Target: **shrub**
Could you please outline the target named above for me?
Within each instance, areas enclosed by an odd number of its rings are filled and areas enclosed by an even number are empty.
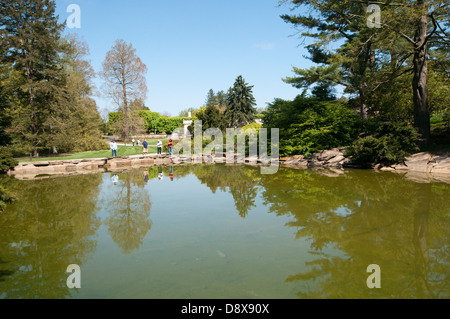
[[[346,156],[349,156],[354,162],[364,166],[371,166],[375,164],[384,164],[389,165],[403,162],[407,156],[419,150],[417,143],[419,139],[419,135],[416,129],[408,124],[403,122],[398,122],[380,123],[376,121],[369,121],[367,126],[368,130],[366,136],[361,137],[355,141],[347,150]]]
[[[299,96],[293,101],[287,101],[278,99],[269,105],[267,110],[264,114],[264,128],[280,128],[280,155],[282,156],[302,154],[306,155],[321,150],[350,145],[358,136],[361,131],[361,122],[357,115],[344,104],[338,101],[320,101],[316,99]]]
[[[0,148],[0,173],[4,173],[15,167],[18,163],[13,157],[11,152],[5,148]]]

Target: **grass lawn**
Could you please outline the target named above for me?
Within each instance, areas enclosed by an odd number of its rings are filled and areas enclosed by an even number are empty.
[[[39,161],[60,160],[79,159],[100,158],[111,157],[111,150],[107,150],[87,152],[82,152],[70,154],[64,154],[59,156],[47,157],[33,158],[33,161]],[[118,149],[117,156],[123,156],[138,155],[142,154],[142,146],[124,146],[118,145]],[[149,153],[156,153],[156,145],[149,145]],[[18,161],[21,162],[28,162],[31,160],[28,158],[19,158]]]

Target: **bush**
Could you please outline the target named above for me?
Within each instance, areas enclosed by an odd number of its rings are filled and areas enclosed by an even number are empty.
[[[311,154],[317,151],[321,150],[350,145],[358,136],[361,131],[361,122],[357,115],[344,104],[338,101],[320,101],[314,98],[308,98],[303,96],[299,96],[293,101],[287,101],[278,99],[268,106],[268,108],[264,114],[264,128],[280,128],[280,155],[284,156],[301,154],[306,155]]]
[[[4,173],[15,167],[18,163],[13,157],[11,152],[5,148],[0,148],[0,173]]]
[[[382,164],[389,165],[403,162],[407,156],[419,150],[417,143],[419,139],[419,135],[416,129],[405,122],[380,123],[376,121],[368,121],[368,133],[364,136],[356,140],[347,150],[346,156],[351,157],[352,161],[360,165],[369,167],[375,164]]]

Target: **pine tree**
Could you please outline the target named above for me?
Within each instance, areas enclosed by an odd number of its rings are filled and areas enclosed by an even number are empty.
[[[218,100],[216,95],[213,90],[214,89],[210,89],[208,92],[206,100],[206,106],[213,105],[218,105]]]
[[[226,128],[225,118],[220,112],[217,105],[210,104],[206,108],[202,108],[196,115],[197,118],[202,121],[202,128],[205,130],[211,128],[217,128],[223,132]]]
[[[428,58],[432,49],[444,46],[448,47],[450,43],[448,32],[449,26],[448,1],[440,0],[421,0],[407,1],[401,0],[394,2],[351,0],[281,0],[292,4],[294,8],[300,8],[298,15],[282,15],[285,21],[309,30],[301,35],[315,40],[313,46],[322,51],[329,48],[331,43],[339,43],[339,48],[330,53],[328,58],[319,62],[319,66],[308,69],[293,68],[297,76],[284,79],[297,87],[307,87],[316,83],[328,83],[332,85],[342,85],[346,87],[346,92],[357,95],[362,115],[366,116],[368,111],[375,105],[374,94],[376,90],[391,86],[394,81],[406,74],[414,74],[410,85],[414,112],[414,123],[423,138],[423,144],[430,144],[430,126],[428,96]],[[368,23],[370,17],[367,13],[370,6],[377,5],[380,11],[379,21]]]
[[[16,104],[12,108],[12,122],[11,129],[15,138],[15,142],[21,145],[23,149],[31,150],[37,157],[39,149],[46,147],[44,135],[51,133],[46,123],[51,113],[51,105],[55,101],[58,90],[64,82],[65,78],[61,65],[60,54],[63,50],[60,39],[63,25],[58,23],[58,19],[55,13],[55,2],[50,0],[3,0],[0,9],[0,35],[1,39],[0,46],[0,58],[1,64],[9,66],[9,72],[11,79],[15,83],[10,88]]]
[[[254,120],[254,116],[257,110],[253,107],[256,105],[255,100],[253,96],[252,91],[253,86],[249,86],[245,81],[241,75],[237,77],[237,78],[233,86],[229,90],[227,98],[227,108],[225,114],[227,121],[229,127],[234,128],[242,127],[250,123]]]

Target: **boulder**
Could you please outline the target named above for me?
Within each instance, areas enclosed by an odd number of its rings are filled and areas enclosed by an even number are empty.
[[[406,158],[405,162],[405,166],[406,164],[408,170],[411,170],[419,172],[431,172],[433,165],[434,164],[430,163],[432,159],[432,155],[430,153],[426,152],[422,152],[420,153],[414,154]]]
[[[439,158],[435,165],[432,168],[431,172],[434,174],[450,174],[450,157],[449,157],[442,159],[443,158]]]
[[[332,159],[333,158],[340,156],[343,156],[344,154],[345,149],[339,148],[332,148],[334,149],[320,151],[314,154],[314,157],[318,159],[317,160],[322,162],[326,162]]]

